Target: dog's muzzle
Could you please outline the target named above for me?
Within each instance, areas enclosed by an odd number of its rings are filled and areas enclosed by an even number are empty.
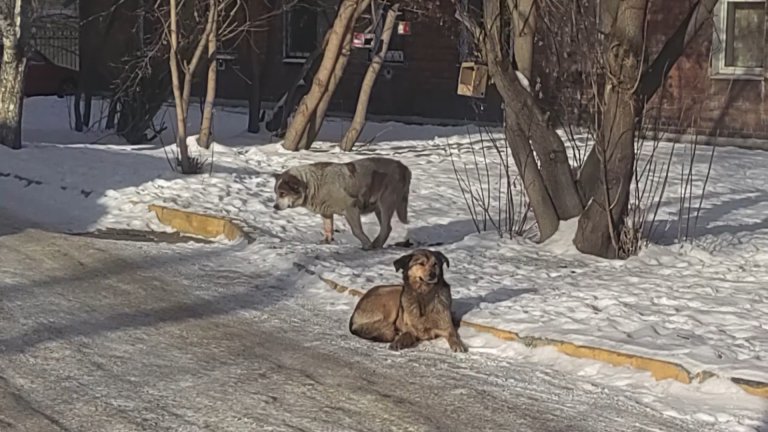
[[[279,211],[283,210],[283,208],[277,203],[276,202],[273,206],[273,209]]]
[[[437,282],[438,280],[438,276],[436,272],[435,271],[431,271],[428,275],[428,278],[423,281],[430,284],[433,284]]]

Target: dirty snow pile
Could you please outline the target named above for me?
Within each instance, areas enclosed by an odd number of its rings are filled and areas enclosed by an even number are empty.
[[[481,135],[473,128],[409,126],[393,123],[368,125],[361,140],[368,143],[350,154],[340,153],[335,145],[344,132],[346,121],[329,120],[312,152],[287,153],[266,134],[244,134],[245,110],[219,108],[215,118],[216,143],[213,152],[201,154],[213,165],[209,174],[185,177],[172,172],[167,161],[173,146],[126,146],[102,133],[77,134],[70,131],[64,102],[47,98],[25,101],[25,148],[19,152],[0,148],[0,203],[50,228],[73,232],[110,228],[166,230],[147,209],[149,203],[232,217],[257,240],[251,245],[235,245],[235,256],[289,259],[319,275],[358,289],[399,280],[391,262],[407,250],[391,245],[407,237],[414,243],[440,249],[451,259],[447,277],[452,286],[458,313],[466,320],[515,331],[519,334],[554,338],[674,361],[693,373],[702,372],[768,382],[768,175],[768,153],[727,148],[717,149],[700,211],[696,208],[709,165],[709,148],[693,156],[681,144],[676,147],[670,176],[656,221],[655,243],[627,261],[606,261],[576,253],[571,243],[576,221],[565,222],[557,236],[539,247],[530,241],[530,215],[522,237],[500,236],[494,227],[504,216],[499,174],[504,156],[494,145],[500,131]],[[408,227],[394,219],[388,249],[365,253],[340,219],[336,245],[320,245],[322,220],[305,210],[273,211],[273,174],[292,166],[315,161],[346,161],[369,155],[389,156],[403,161],[413,171]],[[764,401],[748,396],[727,380],[714,379],[691,386],[671,382],[655,383],[641,373],[558,356],[546,349],[531,351],[462,329],[472,350],[537,359],[615,385],[631,385],[647,403],[676,416],[696,415],[731,430],[755,430],[768,408]],[[300,277],[310,298],[329,309],[350,308],[355,300],[332,292],[315,277]],[[471,218],[466,203],[470,189],[490,202],[484,233],[476,233],[483,217]],[[696,229],[680,223],[681,190],[691,189],[691,220],[697,219]],[[519,186],[514,178],[515,222],[521,224]],[[372,238],[378,227],[374,216],[364,218],[366,230]],[[673,146],[663,143],[656,152],[665,162]],[[683,231],[696,240],[678,244]],[[703,414],[709,408],[721,411],[717,415]],[[692,177],[686,175],[693,160]]]

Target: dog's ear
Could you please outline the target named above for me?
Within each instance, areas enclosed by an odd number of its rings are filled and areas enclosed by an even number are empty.
[[[395,260],[393,264],[396,271],[401,271],[405,272],[408,267],[413,255],[412,254],[408,254],[403,256],[402,256],[396,260]]]
[[[288,174],[283,177],[283,183],[287,188],[293,192],[298,193],[302,193],[306,191],[306,183],[297,177],[290,174]]]
[[[450,268],[450,264],[449,260],[442,252],[436,251],[435,250],[434,254],[439,261],[442,267],[443,263],[447,268]]]

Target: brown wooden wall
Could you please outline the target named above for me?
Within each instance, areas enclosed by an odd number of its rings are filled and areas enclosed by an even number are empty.
[[[458,44],[458,26],[452,18],[451,2],[444,2],[444,21],[434,18],[419,19],[406,15],[405,19],[412,20],[412,34],[403,41],[406,64],[385,65],[373,91],[369,113],[373,115],[495,121],[501,121],[500,99],[491,85],[485,99],[478,100],[456,95],[459,59]],[[699,35],[670,73],[663,92],[659,92],[653,103],[662,103],[662,125],[672,132],[691,132],[725,136],[768,138],[764,82],[760,80],[716,79],[710,76],[709,60],[712,43],[713,28],[709,24]],[[282,18],[277,15],[269,21],[268,30],[257,33],[254,44],[264,62],[260,78],[263,100],[275,101],[286,91],[302,68],[301,64],[282,62]],[[90,82],[99,88],[108,86],[110,72],[115,70],[107,65],[132,46],[131,32],[134,25],[129,14],[124,14],[109,33],[82,45],[84,59],[95,58],[103,65],[97,69],[104,72]],[[683,18],[687,8],[694,0],[652,2],[648,49],[651,59]],[[247,100],[249,92],[250,66],[250,42],[245,41],[233,49],[239,55],[220,72],[218,98]],[[367,54],[363,49],[356,49],[329,109],[349,113],[354,109],[357,94],[367,63]],[[251,16],[269,13],[264,0],[251,0]],[[542,101],[558,101],[562,94],[552,95],[542,94]],[[478,113],[472,102],[480,102],[485,111]],[[81,0],[85,3],[101,4],[100,0]],[[198,95],[202,89],[201,83],[195,87]],[[391,76],[386,76],[386,69],[390,69]]]
[[[412,34],[403,38],[403,48],[406,64],[385,64],[373,89],[369,113],[375,115],[387,115],[409,117],[426,117],[450,119],[496,121],[500,120],[500,99],[494,91],[489,92],[485,99],[476,101],[486,106],[485,112],[478,113],[473,106],[473,99],[456,94],[459,68],[458,27],[452,20],[445,22],[429,19],[413,21],[411,28]],[[265,101],[277,101],[294,81],[302,68],[302,64],[282,62],[283,20],[279,15],[270,21],[269,30],[258,34],[259,45],[264,51],[264,68],[262,74],[262,94]],[[333,98],[330,110],[351,113],[356,105],[358,91],[368,64],[366,49],[355,49],[349,64]],[[223,72],[218,91],[218,97],[232,99],[245,99],[247,94],[246,83],[232,70]],[[239,60],[232,68],[247,69],[245,61]],[[419,18],[405,15],[405,19]],[[392,75],[387,75],[388,68]]]

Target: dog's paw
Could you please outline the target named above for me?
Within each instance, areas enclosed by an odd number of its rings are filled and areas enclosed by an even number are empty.
[[[453,343],[449,342],[450,347],[453,352],[462,353],[466,353],[468,350],[467,346],[461,341],[455,341],[457,342],[453,342]]]
[[[335,243],[335,239],[331,238],[332,239],[324,238],[318,242],[318,244],[325,245],[333,244]]]
[[[372,243],[368,243],[366,244],[362,244],[362,250],[369,251],[374,249],[374,245]]]
[[[390,350],[395,351],[400,351],[410,347],[414,344],[410,342],[402,339],[397,339],[391,343],[388,347]]]
[[[384,247],[383,243],[375,241],[371,244],[371,249],[380,249]]]
[[[417,344],[417,340],[411,335],[407,333],[399,335],[389,346],[389,350],[398,351],[408,348],[412,347]]]

